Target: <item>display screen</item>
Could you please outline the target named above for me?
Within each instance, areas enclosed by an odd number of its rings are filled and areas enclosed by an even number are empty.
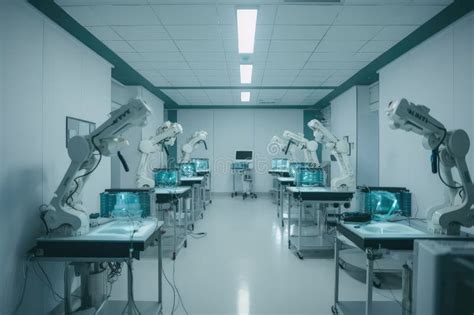
[[[252,160],[253,158],[253,151],[236,151],[236,160]]]

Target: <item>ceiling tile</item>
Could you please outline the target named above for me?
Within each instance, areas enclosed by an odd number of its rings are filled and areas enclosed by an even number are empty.
[[[177,52],[178,50],[173,41],[169,40],[155,40],[151,41],[147,40],[141,40],[139,41],[129,41],[129,44],[138,52]]]
[[[199,80],[202,86],[226,86],[230,85],[230,82],[227,76],[223,77],[211,76],[198,76],[198,80]]]
[[[356,52],[368,41],[338,41],[322,40],[319,44],[316,49],[316,52]]]
[[[122,40],[122,38],[108,26],[90,26],[86,28],[94,35],[94,36],[100,40]]]
[[[396,41],[379,41],[371,40],[373,41],[368,41],[359,51],[359,52],[378,53],[385,52],[397,43]]]
[[[295,24],[302,25],[300,24],[323,25],[331,25],[338,14],[341,10],[343,6],[330,5],[332,6],[302,5],[279,5],[278,12],[275,20],[275,24]]]
[[[314,61],[310,60],[309,62],[305,64],[305,69],[327,69],[331,70],[336,69],[359,69],[363,68],[366,64],[365,62],[347,61],[339,61],[337,62],[333,61],[327,62],[329,61]]]
[[[417,6],[384,5],[364,6],[350,6],[346,5],[341,13],[336,20],[335,24],[338,25],[421,25],[436,14],[443,9],[443,6],[427,6],[429,5]]]
[[[182,54],[173,52],[149,52],[147,53],[139,53],[142,57],[143,61],[153,61],[166,62],[170,61],[175,62],[185,62],[184,58],[183,58]]]
[[[264,76],[262,81],[262,85],[269,86],[288,86],[292,84],[292,81],[295,79],[292,77],[288,77],[270,76]]]
[[[223,77],[227,77],[228,75],[226,68],[222,69],[217,69],[213,70],[205,69],[194,69],[193,72],[198,76],[210,76]]]
[[[352,57],[353,57],[354,53],[348,52],[330,52],[332,53],[326,52],[317,52],[311,55],[310,61],[353,61]]]
[[[293,79],[298,75],[299,71],[300,70],[294,69],[265,69],[264,76],[268,76],[272,77],[279,76]]]
[[[319,86],[328,79],[329,76],[325,75],[319,75],[321,76],[315,75],[308,76],[306,75],[299,75],[293,82],[292,86]]]
[[[162,26],[158,25],[154,25],[152,26],[114,26],[112,27],[123,39],[128,40],[149,40],[170,39],[166,31]]]
[[[222,52],[206,52],[208,53],[200,52],[182,52],[183,56],[185,57],[188,62],[215,62],[213,61],[220,62],[225,62],[225,54]]]
[[[317,40],[272,40],[270,46],[269,50],[272,52],[312,52],[315,48],[319,41]]]
[[[326,81],[321,85],[326,86],[338,86],[340,85],[348,79],[349,79],[349,76],[347,76],[333,75]]]
[[[272,90],[266,89],[262,89],[261,91],[260,89],[258,95],[259,99],[279,99],[283,97],[287,92],[287,90],[285,89],[270,89]]]
[[[178,90],[184,97],[188,99],[193,98],[208,98],[208,97],[204,90],[190,89],[183,90],[185,89],[181,90]]]
[[[183,69],[179,70],[175,69],[164,69],[160,70],[160,72],[165,78],[169,77],[173,77],[190,76],[190,77],[194,76],[194,74],[192,70],[188,69],[189,70]]]
[[[159,70],[183,70],[190,69],[190,68],[187,63],[188,62],[183,61],[179,62],[180,61],[154,61],[155,68]]]
[[[322,77],[326,78],[335,73],[337,71],[334,69],[308,69],[306,68],[302,70],[299,73],[300,76],[309,76]]]
[[[152,8],[156,13],[160,20],[164,25],[183,25],[206,24],[217,24],[217,16],[216,7],[213,5],[192,5],[188,4],[186,5],[153,5]]]
[[[243,63],[250,64],[254,64],[254,68],[256,64],[263,63],[265,62],[267,58],[267,54],[259,52],[260,53],[256,53],[249,55],[243,55],[239,54],[236,52],[226,52],[225,55],[226,61],[229,62],[234,63],[238,68],[240,63],[245,64]]]
[[[359,53],[355,53],[352,59],[355,61],[368,62],[370,62],[377,58],[380,54],[381,53],[373,53],[365,52],[361,52]]]
[[[166,76],[165,78],[174,86],[198,86],[200,85],[198,79],[194,76],[181,76],[183,77],[177,76]]]
[[[214,70],[225,69],[227,68],[227,63],[225,62],[214,62],[210,61],[212,62],[189,62],[189,66],[193,69],[197,70],[202,69]]]
[[[101,5],[92,7],[92,10],[105,21],[109,25],[153,25],[160,24],[156,16],[152,10],[150,10],[150,6],[146,5]]]
[[[181,51],[198,52],[223,52],[224,50],[222,40],[176,40],[176,44]]]
[[[382,28],[381,26],[332,26],[329,30],[324,38],[326,40],[340,41],[357,40],[370,40],[379,33]]]
[[[103,41],[103,43],[115,52],[117,53],[120,52],[135,52],[134,50],[126,41],[122,40],[116,40],[112,41]]]
[[[386,26],[372,39],[377,40],[392,40],[397,41],[401,40],[417,29],[417,26]]]
[[[166,27],[169,32],[171,37],[176,40],[181,39],[198,40],[205,39],[209,39],[213,40],[220,37],[219,29],[217,25],[174,25]]]
[[[275,25],[273,32],[273,39],[278,39],[301,40],[318,40],[322,38],[328,29],[328,26],[312,26],[290,25]]]

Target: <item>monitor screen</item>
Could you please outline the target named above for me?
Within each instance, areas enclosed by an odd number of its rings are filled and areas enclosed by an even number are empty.
[[[236,151],[236,160],[252,160],[253,158],[253,152],[251,151]]]

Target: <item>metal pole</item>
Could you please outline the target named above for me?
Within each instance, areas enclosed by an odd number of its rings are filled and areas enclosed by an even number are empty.
[[[65,263],[64,276],[64,306],[65,314],[68,315],[71,313],[71,304],[72,306],[71,299],[71,290],[69,272],[69,263],[67,262]]]
[[[162,242],[161,227],[158,234],[158,301],[162,310],[162,273],[163,269],[162,262]]]
[[[335,278],[334,297],[334,307],[336,310],[338,302],[339,286],[339,241],[336,234],[334,246],[335,256],[334,254],[335,263]]]
[[[132,258],[129,258],[127,261],[128,271],[127,275],[127,279],[128,299],[127,297],[128,313],[129,315],[133,315],[133,304],[132,306],[133,298],[133,293],[132,270]]]
[[[287,226],[288,232],[287,231],[288,237],[288,248],[291,249],[291,231],[290,233],[291,227],[291,195],[292,194],[288,193],[288,222]]]
[[[298,251],[302,250],[301,249],[301,245],[302,229],[302,223],[303,207],[303,203],[301,199],[298,200],[299,210],[298,227]]]
[[[365,314],[368,315],[372,315],[372,310],[373,278],[373,266],[374,258],[369,248],[366,251],[367,258],[366,263],[367,268],[366,269],[366,279],[367,295],[366,306],[366,310]]]

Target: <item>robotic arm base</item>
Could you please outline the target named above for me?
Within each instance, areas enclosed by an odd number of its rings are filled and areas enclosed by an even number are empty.
[[[153,188],[155,185],[155,181],[152,179],[147,177],[141,176],[139,178],[138,176],[136,183],[138,188]]]
[[[351,176],[344,176],[346,177],[341,177],[335,178],[331,180],[331,189],[337,191],[354,191],[356,190],[356,186],[355,179]]]
[[[89,218],[85,212],[79,211],[67,206],[60,207],[60,211],[50,204],[43,215],[44,220],[51,234],[55,236],[78,236],[87,234],[89,231],[90,222]]]

